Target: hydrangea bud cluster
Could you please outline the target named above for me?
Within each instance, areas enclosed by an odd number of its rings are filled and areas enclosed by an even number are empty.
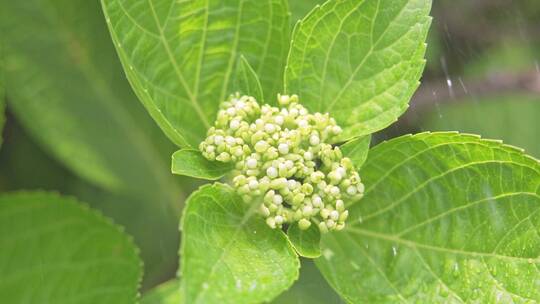
[[[323,232],[343,229],[349,212],[345,209],[344,200],[363,196],[364,187],[350,159],[343,156],[339,148],[330,144],[333,138],[341,133],[341,129],[330,115],[318,113],[310,114],[298,101],[298,96],[277,95],[280,108],[264,105],[260,106],[253,97],[236,94],[221,104],[215,125],[208,130],[207,138],[198,146],[202,153],[208,160],[224,162],[234,162],[236,170],[233,183],[238,192],[246,202],[252,202],[258,198],[262,198],[260,212],[266,219],[266,223],[273,228],[281,228],[283,224],[297,222],[301,229],[307,229],[314,223]]]

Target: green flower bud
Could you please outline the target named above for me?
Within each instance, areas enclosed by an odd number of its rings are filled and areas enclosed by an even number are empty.
[[[207,137],[199,146],[203,156],[211,160],[234,163],[236,170],[232,183],[241,197],[247,202],[255,202],[262,196],[264,201],[259,208],[259,213],[266,218],[267,224],[273,228],[281,228],[283,224],[297,222],[302,230],[310,227],[312,218],[317,222],[321,232],[343,229],[348,212],[345,208],[344,200],[353,198],[357,199],[362,196],[364,188],[351,160],[343,157],[341,150],[331,144],[342,131],[330,114],[311,113],[298,102],[298,96],[278,95],[278,102],[281,108],[265,105],[261,107],[253,97],[235,94],[221,104],[215,124],[207,131]]]

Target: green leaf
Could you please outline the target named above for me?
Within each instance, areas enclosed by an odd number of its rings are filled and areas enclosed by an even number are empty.
[[[6,30],[3,36],[6,42],[6,77],[10,106],[17,118],[42,145],[58,159],[79,175],[106,189],[125,192],[141,191],[140,184],[149,184],[154,189],[179,190],[170,186],[171,180],[164,169],[169,166],[163,157],[170,149],[158,150],[163,144],[154,140],[159,135],[144,110],[137,102],[122,74],[121,67],[117,60],[99,9],[99,5],[92,1],[77,0],[73,1],[64,0],[53,2],[41,0],[28,1],[6,3],[0,24]]]
[[[372,149],[362,172],[362,177],[366,187],[365,198],[349,207],[350,214],[345,231],[323,235],[322,246],[323,256],[315,262],[331,285],[349,302],[384,303],[408,302],[437,303],[503,303],[540,301],[540,256],[540,163],[520,150],[493,140],[482,140],[478,136],[453,133],[423,133],[412,136],[404,136],[381,144]]]
[[[341,151],[345,157],[349,157],[352,161],[356,169],[359,170],[362,166],[367,158],[369,150],[369,146],[371,141],[371,135],[360,137],[351,140],[340,146]]]
[[[237,90],[244,95],[253,96],[260,104],[264,104],[264,97],[263,90],[257,75],[245,57],[241,56],[239,61],[239,65],[236,78],[237,83],[236,86]]]
[[[530,94],[510,94],[479,98],[468,98],[455,103],[442,103],[431,113],[422,114],[424,121],[420,122],[422,129],[447,131],[452,130],[470,133],[481,134],[486,137],[502,139],[506,143],[524,148],[529,154],[535,157],[540,157],[540,129],[538,125],[538,117],[540,117],[540,97]]]
[[[396,120],[407,108],[409,100],[419,84],[418,80],[424,67],[425,40],[431,20],[428,15],[431,7],[431,0],[400,0],[388,2],[377,0],[346,0],[342,1],[328,1],[323,5],[312,11],[295,26],[285,74],[286,93],[297,93],[302,103],[312,111],[329,112],[345,130],[338,140],[343,141],[372,133],[387,126]]]
[[[234,168],[234,165],[230,163],[224,163],[216,161],[208,161],[198,150],[183,149],[176,152],[172,155],[172,173],[197,178],[209,180],[215,180],[219,179],[229,172]]]
[[[90,192],[110,192],[106,196],[115,196],[105,204],[105,198],[100,198],[99,202],[108,215],[123,216],[122,220],[115,219],[127,227],[141,247],[147,273],[144,280],[156,277],[157,268],[171,268],[177,261],[176,251],[178,209],[182,196],[181,191],[170,171],[170,155],[174,151],[171,144],[138,101],[127,82],[111,41],[99,3],[85,0],[30,0],[5,2],[0,11],[0,30],[5,47],[6,87],[9,98],[9,107],[17,119],[41,147],[77,175],[97,186]],[[145,231],[135,229],[141,222],[146,224]],[[159,239],[155,237],[156,230],[162,232]]]
[[[196,147],[204,137],[208,128],[212,125],[218,110],[219,103],[235,90],[233,80],[239,54],[243,54],[260,77],[266,96],[274,96],[281,87],[284,59],[288,41],[288,21],[287,0],[264,0],[258,1],[226,0],[188,1],[166,0],[131,1],[121,0],[102,0],[103,7],[111,33],[128,78],[139,98],[156,121],[173,142],[182,147]]]
[[[291,14],[291,21],[293,25],[302,18],[317,6],[322,4],[326,1],[322,0],[303,0],[301,1],[289,1],[289,3]]]
[[[0,197],[0,248],[0,271],[2,275],[0,282],[0,297],[4,303],[93,303],[130,304],[136,301],[138,284],[142,276],[141,262],[137,255],[137,249],[128,237],[108,219],[69,198],[65,198],[49,193],[35,192],[5,194]]]
[[[158,286],[151,290],[143,296],[140,303],[143,304],[181,304],[185,302],[181,299],[180,286],[180,280],[175,279],[166,282]]]
[[[189,197],[181,225],[182,234],[180,273],[182,280],[183,297],[187,303],[257,303],[271,300],[292,285],[298,276],[299,260],[294,250],[281,230],[271,229],[255,211],[258,206],[254,204],[250,209],[231,187],[223,184],[205,185]]]
[[[297,223],[292,223],[289,227],[287,231],[287,235],[291,243],[295,249],[297,253],[301,256],[309,258],[316,258],[321,255],[320,246],[320,240],[321,236],[319,228],[317,226],[312,224],[307,230],[301,230]]]
[[[327,283],[318,270],[312,260],[302,259],[301,261],[300,276],[293,286],[271,302],[274,304],[339,304],[344,303],[332,288]]]

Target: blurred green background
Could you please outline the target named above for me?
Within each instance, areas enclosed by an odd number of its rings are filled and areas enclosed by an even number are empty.
[[[98,0],[26,0],[22,1],[3,1],[0,11],[0,28],[7,103],[6,118],[0,155],[0,192],[24,189],[45,189],[75,196],[122,224],[139,245],[145,265],[144,291],[175,276],[179,240],[178,221],[185,197],[200,185],[199,181],[174,177],[170,173],[170,155],[175,149],[156,126],[132,92],[124,75],[110,39]],[[375,136],[373,144],[402,134],[426,131],[452,130],[479,134],[486,138],[502,139],[505,143],[524,148],[531,156],[540,157],[540,0],[441,0],[434,2],[432,13],[434,18],[430,34],[426,69],[421,85],[405,115],[395,124]],[[305,261],[300,281],[289,291],[277,299],[275,303],[340,303],[338,299],[318,273],[312,263]],[[293,24],[320,1],[290,1]]]

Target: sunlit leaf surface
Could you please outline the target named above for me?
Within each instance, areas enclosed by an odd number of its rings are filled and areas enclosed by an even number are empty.
[[[355,137],[370,134],[387,126],[396,120],[406,109],[410,98],[419,84],[418,80],[424,67],[425,40],[430,23],[429,13],[432,0],[401,0],[391,1],[369,0],[347,0],[343,1],[328,1],[323,5],[314,10],[297,24],[293,33],[292,42],[285,73],[286,92],[299,94],[301,102],[312,111],[329,112],[345,130],[339,139],[343,141]]]
[[[139,1],[117,0],[102,0],[103,6],[110,29],[125,70],[135,91],[147,109],[172,141],[183,147],[189,146],[196,147],[204,137],[207,129],[213,124],[220,102],[235,91],[233,79],[240,54],[246,57],[261,80],[265,95],[274,96],[281,90],[284,58],[288,44],[288,19],[287,4],[285,0],[267,0],[255,1],[233,0],[180,1],[174,0],[149,0]]]
[[[538,161],[524,154],[518,149],[504,145],[497,141],[483,140],[477,136],[452,133],[423,133],[413,136],[404,136],[381,144],[372,149],[362,171],[362,177],[367,189],[363,199],[349,207],[350,215],[345,231],[323,235],[322,257],[316,263],[328,281],[346,300],[356,303],[470,303],[474,301],[481,303],[524,303],[540,301],[540,165]]]
[[[283,232],[269,227],[261,216],[255,213],[254,209],[258,205],[248,206],[236,193],[234,189],[224,184],[206,185],[192,194],[188,200],[181,225],[183,235],[180,254],[180,272],[182,283],[183,297],[186,303],[257,303],[271,300],[292,285],[298,276],[299,260]]]

